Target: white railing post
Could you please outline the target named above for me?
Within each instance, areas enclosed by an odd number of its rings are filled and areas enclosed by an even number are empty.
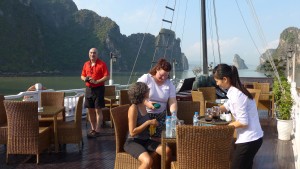
[[[41,99],[42,85],[41,83],[36,83],[35,86],[35,88],[38,93],[37,92],[38,96],[38,110],[39,112],[43,111],[43,107],[41,105]]]
[[[291,83],[291,91],[294,102],[293,109],[292,108],[293,127],[293,131],[294,139],[292,140],[293,144],[293,150],[295,159],[295,165],[296,169],[300,169],[300,155],[299,157],[300,151],[300,114],[299,115],[300,107],[300,98],[297,92],[296,86],[296,82],[293,80]]]

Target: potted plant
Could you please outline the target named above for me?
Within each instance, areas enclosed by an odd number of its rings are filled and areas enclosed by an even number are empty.
[[[277,122],[278,138],[278,139],[283,140],[290,140],[290,138],[293,126],[293,122],[291,118],[292,109],[293,105],[293,99],[291,93],[291,86],[289,82],[288,84],[287,78],[282,75],[280,77],[280,81],[276,78],[273,85],[273,92],[275,99],[275,106]]]

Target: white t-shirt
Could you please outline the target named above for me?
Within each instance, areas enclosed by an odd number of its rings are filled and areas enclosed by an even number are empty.
[[[149,101],[155,102],[161,105],[162,106],[158,109],[148,109],[147,107],[147,112],[150,113],[159,113],[163,112],[166,108],[168,101],[169,98],[176,98],[176,93],[174,84],[169,80],[171,79],[166,79],[165,83],[161,85],[158,85],[155,81],[151,74],[144,74],[136,81],[141,82],[142,82],[146,83],[150,90],[149,97]]]
[[[236,129],[237,133],[237,138],[236,143],[244,143],[254,141],[262,137],[263,137],[263,132],[260,125],[258,113],[256,104],[254,99],[250,99],[243,93],[238,89],[235,87],[231,86],[228,91],[227,93],[228,101],[224,104],[225,108],[229,111],[230,110],[232,114],[235,118],[235,120],[245,125],[247,125],[247,127],[243,128],[238,128]]]

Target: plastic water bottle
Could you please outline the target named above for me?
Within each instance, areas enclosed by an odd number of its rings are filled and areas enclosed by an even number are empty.
[[[177,119],[176,112],[172,112],[171,120],[171,124],[172,136],[175,137],[176,135],[176,127]]]
[[[172,137],[171,121],[171,117],[169,116],[168,116],[166,118],[166,137],[168,138]]]
[[[195,112],[193,118],[193,126],[199,126],[198,118],[199,116],[199,112]]]

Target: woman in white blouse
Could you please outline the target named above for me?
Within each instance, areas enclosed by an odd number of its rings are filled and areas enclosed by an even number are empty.
[[[162,59],[159,59],[155,66],[150,70],[148,74],[145,74],[140,77],[137,81],[146,83],[150,90],[149,96],[149,100],[145,101],[145,103],[144,103],[147,107],[147,111],[149,114],[151,119],[156,119],[159,123],[159,124],[156,128],[155,134],[151,137],[156,138],[161,138],[161,135],[162,129],[164,125],[167,109],[169,108],[170,112],[177,112],[177,107],[176,92],[174,84],[170,81],[170,72],[172,68],[171,64],[165,59],[161,58]],[[153,104],[153,103],[157,103],[161,106],[159,107],[155,108]]]
[[[224,105],[220,106],[221,111],[224,112],[231,111],[231,112],[235,119],[236,120],[228,125],[232,125],[236,128],[237,136],[236,145],[234,153],[232,162],[231,169],[251,169],[252,167],[254,157],[257,152],[261,146],[263,141],[263,132],[260,125],[257,107],[252,95],[248,91],[241,83],[239,77],[237,69],[235,66],[230,66],[226,64],[220,64],[215,67],[213,71],[213,75],[217,85],[224,89],[228,89],[227,94],[228,100]]]

